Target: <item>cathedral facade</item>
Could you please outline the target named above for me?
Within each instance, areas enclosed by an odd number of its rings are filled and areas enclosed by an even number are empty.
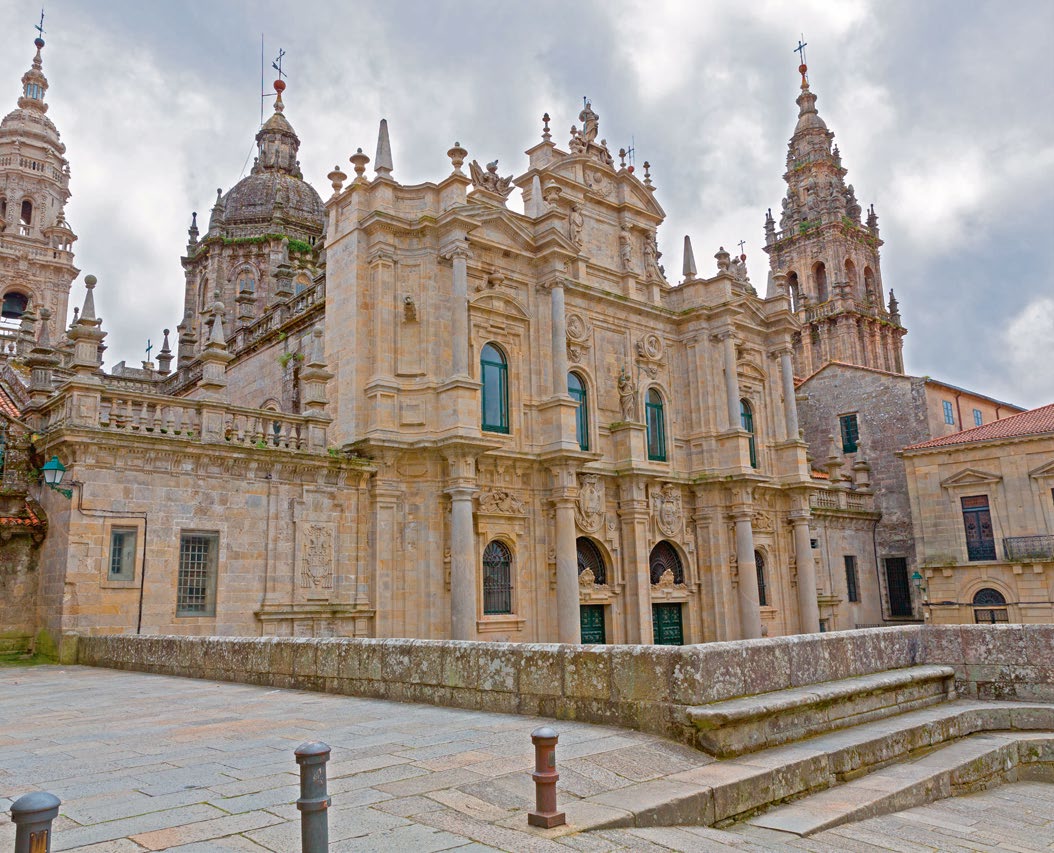
[[[8,367],[23,375],[36,454],[63,463],[71,496],[42,489],[49,527],[40,552],[40,623],[49,631],[404,637],[566,642],[685,643],[848,628],[884,622],[873,536],[878,519],[866,454],[847,459],[836,446],[813,463],[799,423],[795,375],[843,352],[900,370],[900,319],[882,291],[874,213],[866,224],[803,77],[799,122],[792,138],[784,221],[767,229],[772,272],[759,293],[745,260],[718,249],[710,272],[700,274],[687,237],[680,278],[666,274],[655,236],[665,217],[646,163],[641,176],[607,147],[589,103],[564,144],[554,140],[547,117],[522,174],[505,176],[454,142],[449,173],[415,186],[397,181],[384,121],[373,163],[360,149],[350,157],[352,176],[335,167],[325,201],[299,172],[299,138],[285,114],[284,82],[276,82],[275,111],[255,136],[259,153],[250,174],[216,198],[206,230],[193,218],[184,257],[185,312],[154,363],[101,369],[105,336],[89,275],[83,305],[65,330],[58,291],[34,290],[32,275],[5,278],[4,298],[18,286],[27,297]],[[60,204],[35,239],[55,243],[50,275],[67,286],[75,275]],[[68,172],[62,160],[56,191],[67,192]],[[507,205],[520,192],[524,214]]]

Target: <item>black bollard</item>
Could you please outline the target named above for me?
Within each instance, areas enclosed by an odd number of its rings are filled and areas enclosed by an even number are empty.
[[[56,796],[47,792],[40,791],[24,795],[13,803],[10,810],[12,820],[16,825],[16,833],[14,853],[51,853],[52,822],[58,814],[60,801]]]
[[[323,742],[309,742],[300,745],[295,751],[296,760],[300,768],[300,797],[297,801],[297,806],[302,815],[301,827],[302,843],[302,853],[328,853],[328,809],[332,801],[327,793],[326,764],[329,760],[331,748]]]

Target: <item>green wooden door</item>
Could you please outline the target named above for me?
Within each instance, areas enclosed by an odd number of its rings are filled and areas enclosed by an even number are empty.
[[[581,613],[581,643],[586,644],[606,644],[604,605],[582,605],[580,609]]]
[[[661,645],[683,645],[682,604],[653,604],[653,629],[654,643]]]

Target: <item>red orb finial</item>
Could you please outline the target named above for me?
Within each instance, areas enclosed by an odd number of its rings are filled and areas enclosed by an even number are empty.
[[[277,93],[281,94],[286,88],[286,83],[280,78],[274,81],[273,87]]]
[[[745,262],[747,258],[747,255],[743,252],[740,256],[740,261]]]
[[[803,75],[807,72],[807,65],[803,63],[799,66],[799,73]]]

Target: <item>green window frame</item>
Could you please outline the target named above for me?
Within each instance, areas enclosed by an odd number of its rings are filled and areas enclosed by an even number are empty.
[[[590,447],[589,436],[589,417],[587,392],[585,383],[580,375],[573,371],[568,373],[568,392],[578,405],[576,412],[576,437],[581,451],[588,451]]]
[[[667,461],[664,408],[661,394],[655,389],[650,389],[647,394],[645,406],[646,418],[647,458],[651,461]]]
[[[498,347],[488,342],[482,349],[480,358],[481,398],[482,431],[509,434],[509,424],[508,369],[506,357]]]
[[[859,437],[859,432],[858,417],[856,413],[850,413],[839,417],[843,453],[854,453],[858,451]]]
[[[180,537],[179,568],[178,566],[176,616],[214,616],[216,605],[216,588],[218,565],[219,534],[215,532],[183,532]]]
[[[112,581],[134,581],[137,534],[137,529],[133,527],[115,527],[111,529],[110,546],[110,555],[108,569],[108,579]]]
[[[742,427],[749,435],[749,452],[750,464],[752,468],[758,468],[758,461],[756,447],[754,424],[754,419],[752,407],[748,400],[741,398],[741,423]]]

